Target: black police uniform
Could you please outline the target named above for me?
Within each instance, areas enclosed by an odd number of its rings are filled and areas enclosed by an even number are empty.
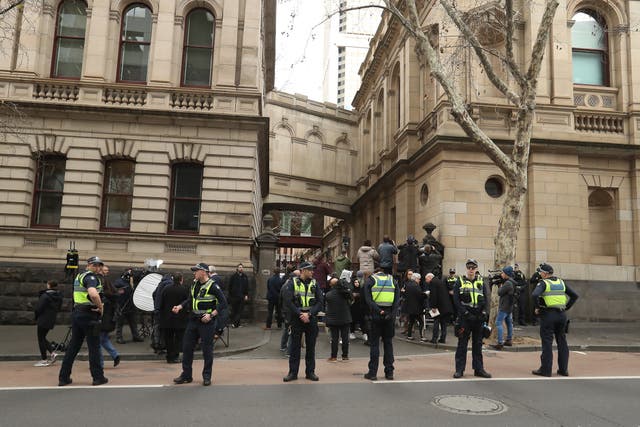
[[[83,343],[86,339],[89,356],[89,362],[90,370],[94,385],[98,385],[107,382],[105,378],[100,356],[100,312],[91,310],[97,308],[92,304],[79,304],[74,295],[74,306],[72,312],[72,327],[71,339],[64,356],[59,374],[59,385],[63,386],[71,383],[71,374],[74,361]],[[79,282],[74,284],[74,289],[77,287],[86,289],[95,288],[101,291],[101,285],[99,277],[90,270],[78,275],[75,280]]]
[[[383,361],[385,376],[388,379],[393,379],[394,368],[393,339],[395,332],[395,319],[398,309],[400,301],[400,288],[391,275],[387,275],[383,273],[377,273],[368,277],[365,283],[363,291],[365,301],[369,309],[371,321],[369,326],[370,328],[368,339],[370,344],[370,357],[366,379],[374,379],[376,378],[379,365],[380,343],[382,337],[384,354]],[[394,294],[393,301],[391,306],[381,306],[375,301],[377,292],[371,290],[376,284],[375,276],[380,280],[387,278],[392,281],[394,288]],[[381,311],[384,311],[384,315],[380,315]]]
[[[536,307],[540,312],[540,334],[542,345],[541,361],[540,368],[534,372],[536,375],[551,376],[553,360],[553,350],[552,348],[554,335],[557,343],[558,359],[558,373],[565,376],[568,375],[569,348],[567,343],[565,330],[567,322],[566,312],[578,299],[578,294],[574,291],[564,282],[565,293],[568,298],[565,308],[551,308],[543,306],[540,301],[546,289],[546,284],[543,278],[538,283],[532,294]],[[559,280],[556,276],[552,276],[545,280],[557,281]]]
[[[314,279],[303,280],[299,278],[293,278],[288,280],[282,288],[283,296],[283,302],[290,317],[291,338],[291,345],[289,359],[289,372],[286,378],[292,379],[296,379],[299,371],[301,348],[301,341],[302,335],[304,332],[306,349],[305,356],[305,375],[307,378],[315,376],[315,349],[318,332],[317,314],[320,312],[323,306],[323,295],[321,289],[316,283]],[[308,309],[302,309],[300,301],[295,295],[294,279],[300,281],[304,286],[306,294],[309,296],[313,293],[313,301]],[[299,317],[302,312],[309,312],[309,323],[302,322]]]
[[[484,376],[484,371],[482,351],[483,331],[483,325],[487,319],[486,310],[488,306],[487,291],[485,281],[479,274],[472,282],[479,293],[477,304],[471,303],[465,295],[461,293],[462,281],[471,282],[466,276],[459,276],[454,286],[453,298],[458,311],[458,318],[456,322],[456,328],[462,328],[462,332],[458,339],[458,343],[455,355],[455,368],[456,374],[463,374],[466,366],[467,347],[470,336],[472,340],[472,365],[474,372],[477,376]]]
[[[515,291],[517,295],[516,300],[517,300],[518,314],[518,323],[521,325],[525,325],[526,323],[527,302],[529,298],[528,291],[528,282],[522,271],[514,271],[516,286]]]
[[[183,336],[183,347],[182,372],[180,376],[181,381],[173,381],[177,383],[193,381],[192,366],[195,347],[200,339],[204,362],[202,377],[205,382],[211,382],[212,372],[214,339],[215,335],[220,336],[223,332],[228,314],[228,305],[225,296],[217,282],[209,278],[204,284],[196,280],[191,287],[189,298],[181,304],[183,308],[190,310],[189,319]],[[217,310],[217,316],[206,323],[200,321],[203,315],[193,313],[193,303],[195,295],[206,296],[214,296],[216,301],[207,306],[199,306],[212,311]],[[212,283],[207,290],[206,286],[210,280]]]

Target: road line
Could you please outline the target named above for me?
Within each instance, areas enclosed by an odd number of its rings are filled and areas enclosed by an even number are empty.
[[[148,385],[102,385],[98,387],[97,386],[81,385],[76,386],[70,385],[61,387],[57,386],[25,387],[0,387],[0,391],[11,391],[34,390],[69,390],[90,389],[94,390],[105,389],[128,389],[151,388],[155,388],[172,387],[171,385],[163,384],[152,384]]]
[[[503,378],[492,378],[488,379],[482,378],[471,378],[449,379],[438,379],[416,380],[399,380],[383,381],[381,380],[373,381],[373,383],[378,384],[409,383],[441,383],[445,382],[449,383],[462,382],[471,382],[502,381],[533,381],[556,380],[609,380],[613,379],[630,380],[640,380],[640,376],[595,376],[591,377],[525,377]]]

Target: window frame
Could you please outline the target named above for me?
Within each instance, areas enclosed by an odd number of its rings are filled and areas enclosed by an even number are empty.
[[[58,40],[62,38],[64,39],[83,40],[83,49],[82,66],[84,63],[84,50],[86,39],[86,34],[87,26],[85,21],[85,37],[61,36],[59,35],[60,13],[63,6],[68,0],[64,0],[59,3],[56,16],[56,20],[53,43],[53,49],[50,70],[50,74],[51,78],[69,80],[80,80],[82,76],[82,69],[79,77],[59,76],[55,74],[56,65],[58,57]],[[85,0],[78,0],[85,4],[85,17],[87,17],[86,12],[88,5]]]
[[[188,88],[211,88],[213,81],[213,65],[216,27],[216,15],[209,9],[202,7],[198,7],[189,11],[185,17],[184,22],[182,53],[182,58],[180,76],[180,86]],[[209,75],[209,85],[191,85],[185,83],[186,58],[187,54],[187,48],[208,49],[210,50],[211,56]],[[188,45],[187,33],[189,16],[193,13],[200,10],[210,13],[213,17],[212,30],[212,42],[210,47],[201,46],[199,45]]]
[[[202,196],[204,176],[204,164],[196,162],[179,161],[181,162],[176,162],[171,165],[171,178],[169,200],[169,217],[167,230],[168,234],[191,235],[200,235],[200,230],[202,210]],[[175,197],[175,181],[176,168],[183,166],[197,167],[201,169],[200,198],[186,197]],[[174,230],[174,209],[176,200],[199,201],[198,218],[198,226],[196,231],[184,230]]]
[[[116,75],[116,82],[137,85],[147,85],[148,80],[149,62],[152,58],[148,58],[147,63],[147,74],[144,81],[123,80],[121,77],[121,66],[123,51],[123,46],[126,44],[142,45],[151,46],[151,40],[148,42],[132,42],[123,40],[123,32],[125,21],[126,21],[125,16],[127,12],[135,7],[141,7],[145,8],[150,12],[151,18],[151,31],[150,40],[153,36],[153,10],[148,5],[138,2],[129,5],[122,11],[121,15],[120,30],[118,35],[119,39],[119,45],[117,66]],[[149,54],[151,53],[151,49],[149,46]]]
[[[42,167],[41,169],[41,161],[49,160],[64,161],[64,172],[66,175],[66,158],[64,155],[56,153],[47,154],[40,152],[35,160],[36,160],[36,171],[34,179],[32,206],[31,219],[30,223],[32,228],[60,229],[60,224],[38,224],[36,220],[38,209],[41,205],[40,200],[40,196],[42,193],[49,194],[60,194],[62,198],[64,195],[64,175],[63,178],[63,187],[61,191],[46,190],[38,189],[41,176]],[[62,200],[61,198],[60,207],[60,215],[61,217],[62,204]]]
[[[100,229],[102,231],[123,231],[128,232],[131,228],[131,217],[130,220],[129,227],[125,228],[117,227],[110,227],[106,226],[107,202],[108,197],[121,197],[126,196],[131,202],[130,215],[133,209],[132,205],[133,199],[134,186],[132,181],[132,190],[130,194],[122,193],[108,193],[108,165],[112,162],[127,162],[132,164],[133,179],[135,179],[135,161],[127,158],[113,158],[105,161],[104,167],[101,208]]]
[[[576,52],[594,54],[599,54],[601,57],[601,67],[603,79],[603,84],[601,85],[588,83],[576,83],[573,79],[573,68],[572,70],[572,84],[577,85],[582,85],[596,87],[610,87],[611,83],[610,76],[610,49],[608,33],[606,30],[608,27],[606,20],[601,14],[594,10],[590,9],[579,9],[572,14],[572,20],[578,13],[583,13],[588,15],[601,26],[605,38],[604,42],[608,50],[581,48],[575,48],[573,45],[573,39],[571,44],[572,66],[573,67],[573,53]]]

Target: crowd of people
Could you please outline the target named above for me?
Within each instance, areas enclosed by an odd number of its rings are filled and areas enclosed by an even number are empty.
[[[349,345],[358,330],[371,355],[365,379],[376,380],[382,342],[384,374],[387,381],[394,378],[393,339],[397,326],[408,341],[417,339],[437,345],[447,342],[447,330],[451,325],[458,340],[453,378],[461,378],[465,372],[468,340],[472,343],[472,366],[475,376],[486,378],[492,377],[484,368],[482,353],[483,340],[488,338],[489,292],[498,291],[499,304],[496,322],[497,340],[492,346],[496,351],[513,344],[513,308],[518,308],[518,322],[524,324],[529,293],[527,280],[517,265],[504,267],[497,276],[485,278],[478,271],[478,263],[473,258],[466,261],[464,275],[451,268],[448,276],[442,278],[442,249],[426,241],[421,247],[411,235],[403,245],[398,246],[387,235],[376,249],[368,239],[358,250],[356,271],[345,248],[332,264],[324,253],[312,261],[291,265],[283,272],[276,268],[267,282],[268,312],[264,329],[271,329],[274,322],[281,329],[280,350],[289,356],[289,369],[283,382],[297,381],[303,345],[305,349],[305,379],[319,381],[315,371],[315,348],[321,320],[328,329],[331,343],[328,361],[333,362],[349,359]],[[165,355],[167,363],[182,363],[182,373],[173,381],[177,384],[193,382],[192,366],[194,351],[200,347],[204,357],[203,386],[211,385],[214,341],[223,335],[225,326],[241,327],[242,310],[249,297],[249,280],[240,263],[225,285],[213,266],[198,262],[191,270],[195,276],[192,284],[179,273],[164,274],[153,295],[153,315],[152,346],[157,353]],[[94,385],[105,384],[103,348],[117,367],[122,359],[109,336],[115,330],[117,344],[125,344],[121,328],[128,323],[133,341],[143,341],[136,322],[136,312],[132,300],[133,291],[140,278],[134,269],[128,269],[112,283],[108,266],[95,256],[87,260],[86,270],[74,278],[71,336],[59,374],[59,386],[70,384],[73,362],[83,342],[87,342],[90,369]],[[568,349],[564,335],[565,313],[577,300],[577,294],[555,275],[550,264],[541,264],[533,277],[533,309],[541,324],[540,332],[543,349],[540,368],[531,372],[535,375],[551,376],[551,347],[554,336],[558,345],[559,375],[568,375]],[[42,292],[36,309],[37,331],[41,360],[35,366],[48,366],[54,362],[61,348],[45,338],[54,325],[63,300],[55,282],[50,281]],[[427,324],[433,322],[431,338],[426,335]]]

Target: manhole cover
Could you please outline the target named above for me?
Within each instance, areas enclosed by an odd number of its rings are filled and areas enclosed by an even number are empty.
[[[479,396],[461,395],[442,395],[434,397],[431,404],[441,409],[454,413],[472,415],[496,415],[507,411],[508,409],[506,405],[499,401]]]

